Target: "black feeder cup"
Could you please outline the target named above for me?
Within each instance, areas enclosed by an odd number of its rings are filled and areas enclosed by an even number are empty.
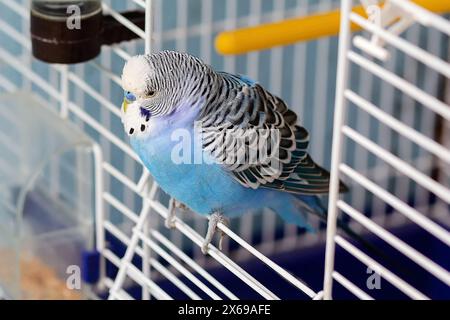
[[[31,4],[30,19],[32,50],[33,56],[47,63],[72,64],[88,61],[100,54],[102,45],[109,45],[134,39],[138,36],[109,15],[103,15],[101,1],[95,0],[76,1],[72,0],[33,0]],[[121,14],[139,27],[144,29],[145,21],[145,11],[128,11]]]

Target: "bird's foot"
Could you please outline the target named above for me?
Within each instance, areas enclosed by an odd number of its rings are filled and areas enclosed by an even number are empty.
[[[176,208],[179,208],[183,210],[187,210],[189,208],[182,203],[178,201],[173,198],[172,197],[169,203],[169,212],[167,217],[165,220],[165,226],[170,229],[171,229],[175,228],[175,224]]]
[[[184,204],[176,200],[175,201],[175,206],[180,209],[184,211],[186,211],[190,209]]]
[[[206,255],[208,251],[208,247],[212,240],[217,229],[217,224],[222,223],[228,226],[229,224],[228,220],[223,214],[219,212],[215,212],[210,216],[209,220],[207,233],[205,237],[205,239],[201,248],[202,252],[202,253]],[[222,250],[222,244],[225,233],[221,232],[219,243],[219,249]]]

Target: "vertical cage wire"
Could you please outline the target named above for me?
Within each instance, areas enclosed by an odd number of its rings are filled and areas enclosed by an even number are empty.
[[[439,165],[437,170],[447,172],[450,159],[450,151],[442,140],[443,136],[422,128],[431,118],[435,128],[442,122],[448,123],[450,119],[449,106],[440,95],[438,80],[448,82],[450,75],[450,65],[447,54],[439,55],[422,48],[417,35],[419,30],[417,24],[404,37],[400,37],[392,31],[351,11],[354,0],[343,0],[341,8],[342,13],[339,45],[338,72],[336,87],[336,110],[335,108],[327,238],[324,284],[324,299],[332,299],[333,282],[337,282],[357,297],[363,299],[374,298],[359,287],[335,268],[336,245],[373,270],[407,296],[414,299],[429,299],[430,297],[418,290],[406,281],[336,233],[336,223],[339,211],[382,239],[446,285],[450,286],[450,272],[427,256],[366,216],[367,212],[362,211],[346,199],[340,199],[338,192],[339,178],[345,178],[353,184],[358,184],[368,191],[386,206],[392,207],[394,212],[419,226],[443,243],[450,247],[450,234],[443,225],[431,219],[433,206],[420,207],[408,201],[408,188],[412,183],[446,203],[447,207],[441,208],[442,212],[448,214],[450,188],[448,182],[433,178],[431,162],[437,159],[445,165]],[[403,107],[422,111],[421,126],[416,127],[412,118],[417,114],[408,110],[404,114],[398,115],[395,110],[379,104],[362,91],[356,92],[352,80],[354,67],[382,80],[386,91],[389,86],[391,93],[395,92]],[[351,141],[369,152],[403,179],[409,179],[409,184],[401,180],[397,188],[381,185],[355,163],[348,163],[343,150]],[[369,35],[375,35],[383,40],[387,47],[391,46],[397,49],[396,55],[390,55],[389,59],[394,59],[401,55],[403,67],[411,68],[401,75],[397,75],[398,69],[391,63],[380,63],[375,59],[370,59],[358,50],[356,41],[350,30],[350,23],[355,23],[365,29]],[[408,140],[396,150],[384,142],[379,144],[371,139],[363,128],[351,123],[349,112],[351,106],[356,106],[361,111],[375,119],[379,126],[384,125]],[[420,25],[424,20],[417,18],[421,16],[434,22],[425,25],[424,29],[431,34],[438,31],[440,39],[449,38],[450,21],[431,13],[408,1],[402,0],[392,0],[390,3],[398,16],[406,15],[415,18]],[[431,79],[425,85],[418,80],[419,63],[422,68],[428,68],[433,71],[425,74]],[[419,160],[425,159],[425,166],[417,166],[417,158],[411,157],[413,149],[420,155]],[[413,193],[416,199],[421,197],[416,188]],[[430,37],[431,41],[436,40],[436,35]],[[392,143],[393,133],[388,141]]]

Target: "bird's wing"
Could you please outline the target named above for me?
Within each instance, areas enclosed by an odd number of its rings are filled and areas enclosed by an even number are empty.
[[[300,126],[296,125],[297,117],[295,113],[287,108],[286,104],[279,98],[270,93],[258,84],[245,77],[226,73],[220,73],[229,88],[228,97],[214,108],[208,108],[208,112],[201,115],[203,149],[213,156],[213,158],[243,186],[255,189],[260,187],[276,189],[301,194],[314,194],[327,193],[329,186],[329,173],[315,163],[307,153],[309,135],[306,129]]]

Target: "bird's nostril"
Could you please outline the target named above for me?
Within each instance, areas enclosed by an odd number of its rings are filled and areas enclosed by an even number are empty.
[[[130,135],[134,133],[134,128],[130,128],[129,133]]]

